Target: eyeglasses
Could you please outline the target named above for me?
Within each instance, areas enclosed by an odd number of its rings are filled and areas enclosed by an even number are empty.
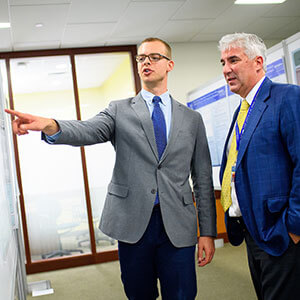
[[[147,56],[148,58],[150,61],[150,62],[154,62],[154,63],[159,61],[159,60],[163,59],[163,58],[168,60],[170,61],[171,59],[166,56],[163,55],[159,53],[151,53],[148,55],[142,54],[140,55],[136,55],[135,58],[138,63],[142,63],[146,60]]]

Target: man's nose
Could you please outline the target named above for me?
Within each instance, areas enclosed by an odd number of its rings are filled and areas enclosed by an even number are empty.
[[[143,64],[147,64],[147,65],[151,63],[150,58],[147,56],[146,56],[144,61]]]
[[[231,72],[231,68],[229,64],[225,63],[224,62],[223,69],[223,74],[227,74],[227,73]]]

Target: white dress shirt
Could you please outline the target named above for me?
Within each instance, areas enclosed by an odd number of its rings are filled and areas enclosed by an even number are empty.
[[[232,185],[231,188],[231,193],[232,203],[230,207],[229,208],[229,216],[234,217],[238,217],[242,216],[239,205],[236,193],[235,185]],[[245,98],[249,105],[251,106],[251,105],[258,90],[262,84],[265,78],[265,75],[253,88]],[[227,146],[227,158],[228,156],[230,147],[232,139],[236,137],[234,136],[233,138],[234,133],[235,126],[233,126],[233,131],[232,131],[230,139]]]

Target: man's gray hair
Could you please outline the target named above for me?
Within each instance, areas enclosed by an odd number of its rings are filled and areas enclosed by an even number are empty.
[[[230,34],[223,36],[219,42],[219,46],[218,47],[220,51],[223,51],[228,50],[232,48],[242,48],[249,59],[253,59],[257,56],[262,56],[263,58],[263,68],[265,72],[266,70],[266,53],[267,49],[262,39],[258,37],[258,36],[254,34],[244,33],[233,33],[235,34]]]

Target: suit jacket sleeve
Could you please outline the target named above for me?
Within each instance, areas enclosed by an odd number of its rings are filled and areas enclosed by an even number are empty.
[[[199,115],[197,136],[194,153],[192,161],[191,170],[191,175],[193,183],[193,189],[197,207],[199,224],[200,230],[200,236],[217,236],[216,223],[216,212],[214,192],[212,180],[212,171],[211,160],[207,141],[205,129],[202,118],[200,114]]]
[[[115,123],[116,107],[115,102],[109,103],[109,107],[104,110],[91,119],[84,121],[72,120],[70,121],[56,120],[61,130],[61,134],[55,142],[55,144],[66,144],[74,146],[79,146],[90,145],[98,143],[103,143],[109,141],[114,142],[114,133]],[[45,137],[42,133],[42,139],[46,141]]]
[[[285,97],[280,110],[280,123],[281,135],[292,163],[291,186],[289,197],[289,201],[286,219],[286,223],[288,231],[298,235],[300,235],[300,101],[300,87],[290,85],[284,96]]]

